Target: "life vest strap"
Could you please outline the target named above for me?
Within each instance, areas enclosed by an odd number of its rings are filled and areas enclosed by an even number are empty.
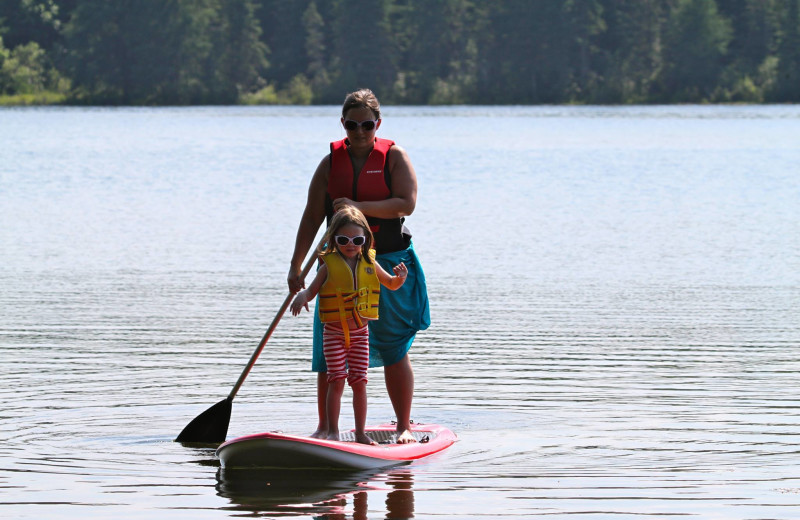
[[[339,316],[344,336],[344,345],[345,349],[349,349],[350,345],[350,341],[349,328],[347,322],[347,313],[344,306],[345,298],[343,297],[341,289],[336,290],[337,299],[339,310]],[[352,299],[352,294],[348,296],[348,299]]]

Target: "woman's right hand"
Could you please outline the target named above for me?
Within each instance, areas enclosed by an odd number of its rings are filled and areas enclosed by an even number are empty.
[[[289,271],[287,278],[288,287],[291,294],[296,294],[301,290],[305,288],[305,284],[300,278],[300,273],[293,268],[292,267]]]

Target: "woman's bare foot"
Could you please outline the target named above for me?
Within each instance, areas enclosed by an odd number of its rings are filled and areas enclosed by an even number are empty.
[[[397,437],[396,444],[406,444],[413,443],[417,442],[417,441],[412,434],[410,430],[406,429]]]
[[[313,433],[309,436],[310,438],[321,439],[327,439],[328,437],[328,430],[326,429],[318,429]]]
[[[340,440],[340,438],[338,430],[336,431],[331,431],[329,430],[326,438],[327,440],[338,441]]]
[[[370,445],[377,445],[378,443],[373,440],[365,433],[356,433],[355,438],[356,442],[363,444]]]

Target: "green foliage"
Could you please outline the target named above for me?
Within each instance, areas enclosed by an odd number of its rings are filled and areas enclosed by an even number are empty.
[[[535,3],[524,0],[509,0],[490,10],[487,17],[488,28],[481,34],[478,81],[478,93],[490,103],[556,103],[566,101],[572,88],[574,64],[571,60],[568,32],[570,2],[549,2]]]
[[[62,99],[69,86],[68,82],[53,69],[43,49],[35,41],[20,45],[11,50],[6,49],[0,37],[0,95],[9,96],[17,96],[21,104],[33,104],[35,100],[56,99]],[[10,98],[6,98],[6,104],[11,103]]]
[[[310,105],[313,98],[313,93],[307,79],[304,75],[297,75],[290,81],[285,94],[289,101],[289,104],[298,105]]]
[[[67,95],[63,93],[46,91],[36,93],[8,95],[0,95],[0,106],[14,106],[37,105],[53,105],[62,104],[67,101]]]
[[[664,16],[663,2],[656,0],[603,0],[603,16],[606,22],[606,30],[598,34],[597,40],[598,50],[597,61],[600,74],[597,86],[593,91],[593,101],[604,103],[624,102],[629,103],[641,103],[648,100],[655,80],[662,66],[660,47],[662,38],[661,34]]]
[[[0,4],[0,27],[6,26],[5,30],[0,32],[9,48],[15,48],[20,45],[34,40],[33,35],[37,44],[47,50],[52,49],[59,36],[62,25],[60,3],[55,0],[3,0]]]
[[[477,70],[478,50],[476,40],[479,30],[481,13],[472,0],[411,0],[405,9],[396,11],[394,26],[404,27],[406,33],[396,36],[401,57],[401,67],[404,71],[394,86],[397,97],[404,102],[418,104],[454,104],[466,102],[474,88]]]
[[[434,84],[429,99],[428,103],[434,105],[451,105],[466,104],[466,97],[464,94],[460,85],[448,82],[444,80],[438,79]]]
[[[310,105],[313,98],[313,93],[307,79],[304,75],[298,75],[291,80],[285,89],[277,90],[274,85],[269,85],[253,93],[247,93],[242,95],[240,100],[242,104],[249,105]]]
[[[217,1],[213,0],[121,0],[114,2],[99,0],[81,0],[65,31],[66,45],[70,50],[69,69],[79,91],[87,97],[114,104],[187,104],[217,102],[234,103],[240,93],[256,86],[266,65],[264,44],[259,40],[260,30],[254,15],[255,6],[248,0]]]
[[[781,101],[800,102],[800,0],[784,0],[779,4],[781,11],[781,17],[779,43],[777,53],[777,77],[769,97],[775,101]]]
[[[762,103],[764,99],[763,92],[748,75],[737,80],[727,97],[730,102]]]
[[[211,98],[227,103],[235,103],[242,93],[251,91],[259,85],[262,75],[269,65],[266,58],[267,47],[260,39],[262,31],[255,16],[256,5],[250,0],[226,0],[221,3],[211,24],[212,35],[209,56],[210,65],[205,72]]]
[[[766,99],[769,94],[774,91],[778,82],[778,64],[779,60],[777,56],[768,56],[759,67],[757,76],[758,80],[758,84]]]
[[[107,2],[103,0],[82,0],[65,30],[66,44],[70,51],[68,66],[77,88],[87,96],[105,103],[134,104],[145,104],[161,102],[174,102],[190,94],[196,86],[191,69],[195,64],[181,58],[191,53],[191,60],[202,60],[208,49],[198,37],[202,32],[206,12],[200,9],[188,12],[182,3],[172,0],[161,2],[155,0]]]
[[[258,6],[257,17],[263,33],[262,40],[269,50],[269,57],[271,64],[269,72],[269,80],[282,85],[288,83],[296,74],[306,72],[308,68],[308,59],[305,51],[306,33],[303,24],[303,14],[309,7],[309,0],[258,0]]]
[[[276,105],[281,104],[275,89],[274,85],[267,85],[256,92],[243,94],[240,99],[240,103],[247,105]]]
[[[305,36],[305,48],[307,60],[306,74],[311,78],[309,88],[312,94],[309,104],[313,98],[314,91],[321,92],[328,89],[331,82],[326,66],[326,54],[327,48],[325,38],[325,22],[317,7],[316,2],[312,0],[302,15],[302,19]]]
[[[389,19],[391,2],[387,0],[332,0],[333,14],[331,21],[332,31],[333,54],[331,62],[331,75],[332,89],[343,99],[343,93],[362,87],[370,86],[383,100],[391,102],[392,94],[391,88],[397,75],[397,56],[396,49],[393,45]]]
[[[2,75],[8,79],[10,91],[22,94],[30,94],[44,90],[46,81],[46,68],[44,52],[35,41],[16,47],[2,63]]]
[[[800,0],[0,0],[0,93],[5,101],[60,99],[95,104],[200,104],[200,103],[339,104],[346,92],[363,86],[373,89],[384,103],[406,104],[650,103],[650,102],[800,102]],[[62,93],[62,98],[46,98],[42,92]]]
[[[714,0],[680,0],[670,16],[665,36],[665,62],[661,77],[664,99],[668,101],[691,102],[708,101],[718,84],[718,80],[724,67],[724,59],[732,34],[731,23],[721,16]]]

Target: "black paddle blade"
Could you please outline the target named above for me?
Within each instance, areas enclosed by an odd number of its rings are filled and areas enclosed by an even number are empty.
[[[232,411],[232,399],[226,398],[211,407],[202,413],[189,423],[178,436],[174,441],[185,443],[221,443],[225,441]]]

